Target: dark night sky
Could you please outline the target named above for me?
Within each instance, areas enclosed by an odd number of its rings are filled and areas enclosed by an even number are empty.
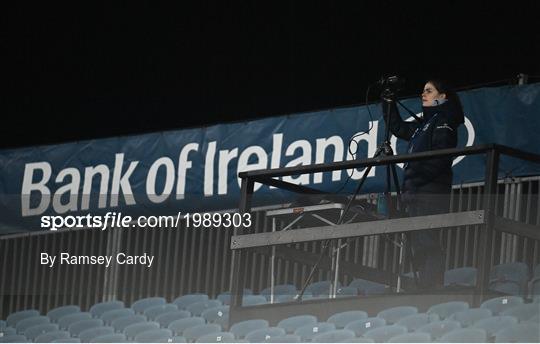
[[[512,78],[520,72],[535,76],[540,75],[540,41],[537,16],[540,11],[536,1],[495,3],[491,1],[488,6],[466,4],[457,7],[441,2],[432,2],[427,6],[385,1],[357,1],[352,7],[343,2],[271,2],[255,1],[241,5],[224,2],[214,4],[199,1],[189,6],[180,1],[175,7],[160,7],[156,4],[138,5],[95,5],[54,8],[50,3],[7,10],[2,12],[4,64],[4,84],[8,90],[2,94],[1,148],[35,145],[197,126],[363,103],[367,86],[384,74],[400,74],[408,79],[402,95],[416,94],[428,76],[440,76],[459,86]]]

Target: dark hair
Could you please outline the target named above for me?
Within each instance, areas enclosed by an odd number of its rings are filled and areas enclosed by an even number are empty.
[[[446,95],[447,100],[457,106],[462,113],[463,109],[462,111],[462,105],[459,98],[457,94],[449,83],[444,80],[436,78],[432,78],[427,80],[426,83],[431,83],[439,93],[445,93]]]

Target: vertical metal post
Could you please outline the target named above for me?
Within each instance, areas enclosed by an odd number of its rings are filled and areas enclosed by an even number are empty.
[[[495,205],[497,194],[498,166],[499,162],[499,153],[496,147],[487,152],[486,163],[485,185],[483,199],[483,205],[485,220],[485,224],[480,226],[481,234],[479,245],[478,270],[478,274],[476,290],[474,302],[477,308],[483,300],[485,294],[489,287],[489,277],[491,266],[492,245],[494,233]]]
[[[242,254],[241,250],[234,250],[231,263],[231,308],[233,309],[242,305],[243,292],[244,286],[244,281],[245,275],[241,272],[245,271],[245,260],[242,259]],[[247,178],[242,178],[239,211],[242,214],[250,212],[251,206],[251,198],[254,188],[254,182]],[[234,235],[241,235],[246,228],[243,225],[238,228],[234,228]]]
[[[273,304],[274,302],[275,282],[275,266],[276,250],[276,246],[274,245],[272,246],[271,263],[271,270],[270,268],[271,277],[270,275],[271,284],[270,303]],[[272,232],[275,232],[276,228],[276,217],[272,217]]]

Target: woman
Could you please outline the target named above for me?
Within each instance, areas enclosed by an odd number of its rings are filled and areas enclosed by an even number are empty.
[[[464,121],[462,106],[456,93],[451,90],[445,82],[436,79],[432,79],[426,82],[421,96],[422,100],[423,115],[421,122],[406,122],[401,119],[395,102],[391,99],[383,100],[383,111],[386,123],[390,126],[390,130],[396,137],[409,141],[408,153],[414,153],[426,151],[453,148],[457,147],[457,129]],[[452,156],[420,161],[410,162],[405,165],[402,198],[409,216],[421,216],[449,212],[449,196],[452,184]],[[435,288],[443,286],[444,271],[442,253],[437,232],[425,230],[412,232],[410,237],[413,254],[414,264],[419,273],[419,286],[423,288]],[[390,108],[390,119],[386,118],[388,105]]]

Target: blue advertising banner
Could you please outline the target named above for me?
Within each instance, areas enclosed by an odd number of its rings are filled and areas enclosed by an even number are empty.
[[[358,144],[351,147],[357,154],[356,159],[371,157],[384,136],[384,123],[379,105],[334,109],[193,129],[162,132],[150,134],[0,151],[0,234],[43,229],[39,218],[44,215],[70,215],[114,211],[135,214],[161,214],[234,208],[238,206],[239,196],[238,172],[354,159],[349,152],[349,140],[354,134],[369,131],[356,138]],[[540,84],[478,89],[459,93],[466,115],[465,125],[459,128],[459,147],[490,143],[496,143],[536,153],[540,153]],[[330,173],[283,177],[283,180],[328,191],[339,190],[351,172],[353,181],[361,178],[362,170],[354,171],[335,171]],[[482,180],[484,173],[485,160],[483,156],[457,158],[454,162],[454,182],[458,183]],[[293,200],[290,193],[256,184],[255,201],[261,203],[282,203]],[[502,173],[510,173],[515,176],[540,174],[540,166],[502,159],[500,167]],[[383,190],[385,174],[384,167],[371,170],[364,192],[373,192]],[[407,99],[402,102],[416,113],[421,111],[420,99]],[[391,140],[399,153],[405,152],[406,142]],[[355,183],[349,182],[341,192],[346,193],[354,189]]]

